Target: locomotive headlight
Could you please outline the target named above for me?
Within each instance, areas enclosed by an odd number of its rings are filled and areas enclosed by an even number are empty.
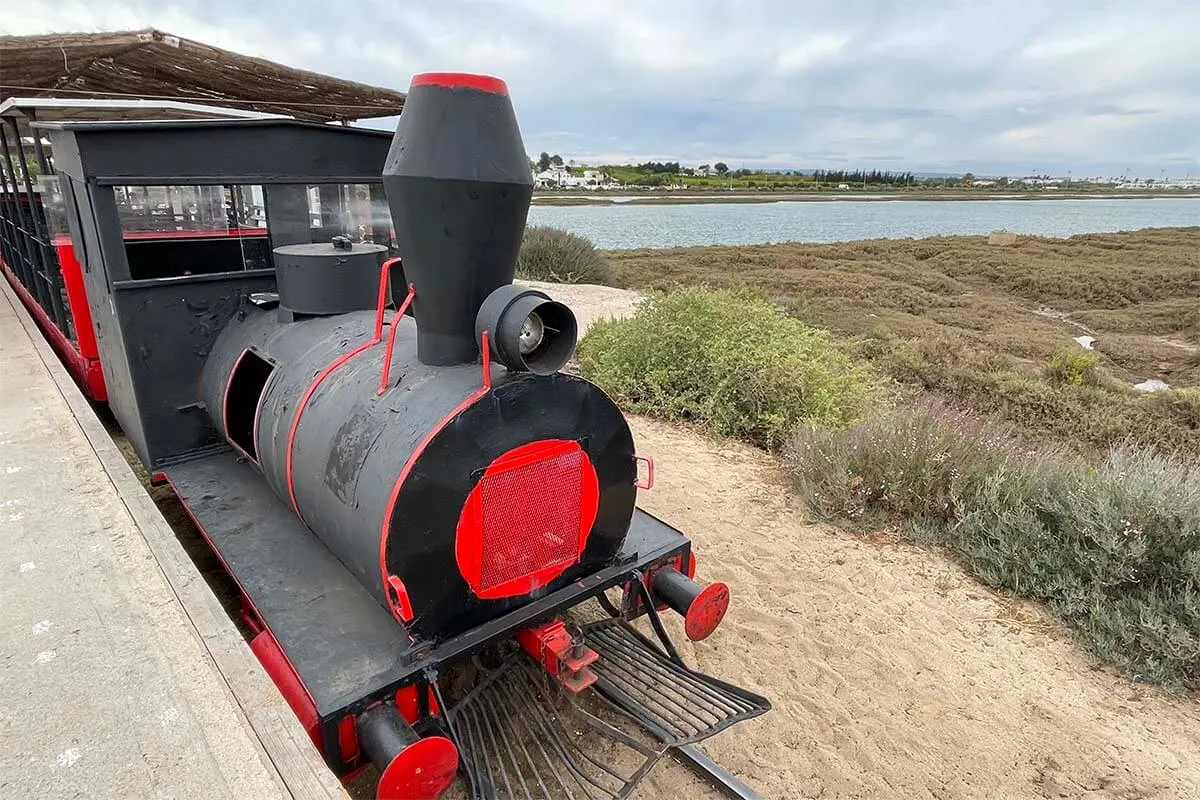
[[[532,312],[524,321],[519,336],[519,352],[523,355],[527,355],[535,350],[542,343],[545,333],[545,327],[541,318],[536,312]]]
[[[481,337],[486,331],[492,356],[511,370],[531,372],[542,375],[552,374],[564,366],[574,352],[578,331],[576,319],[568,307],[550,299],[546,293],[509,284],[499,287],[488,296],[480,308],[476,321],[476,336]]]

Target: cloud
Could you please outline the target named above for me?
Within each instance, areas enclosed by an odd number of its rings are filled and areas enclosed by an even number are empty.
[[[310,0],[248,6],[235,0],[210,0],[202,9],[176,0],[25,0],[0,19],[0,30],[11,33],[155,27],[227,48],[357,80],[403,88],[413,72],[462,69],[501,75],[510,85],[528,150],[557,152],[578,160],[644,158],[797,167],[881,163],[914,170],[1061,171],[1200,171],[1200,60],[1194,56],[1200,6],[1168,0],[1105,5],[1086,0],[992,4],[960,0],[795,3],[790,0],[611,0],[601,3],[565,3],[558,0],[439,0],[435,2],[368,0],[350,6]]]

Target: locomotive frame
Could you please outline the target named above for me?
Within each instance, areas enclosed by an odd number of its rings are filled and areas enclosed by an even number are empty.
[[[273,118],[142,122],[63,122],[34,124],[36,142],[45,133],[53,147],[52,165],[43,157],[43,174],[55,173],[65,230],[57,233],[58,274],[45,261],[43,277],[72,273],[78,284],[69,301],[75,325],[94,337],[95,363],[103,368],[103,382],[96,384],[91,367],[75,373],[96,399],[104,399],[155,482],[168,482],[243,595],[243,620],[254,634],[251,647],[336,773],[346,779],[374,760],[383,770],[396,748],[379,759],[371,715],[382,704],[395,707],[424,743],[446,732],[438,671],[500,640],[515,637],[567,686],[587,665],[548,651],[561,633],[561,612],[594,597],[624,620],[648,613],[673,660],[679,661],[657,620],[657,611],[698,609],[699,628],[717,623],[729,596],[698,590],[690,541],[681,532],[638,508],[618,554],[608,565],[517,608],[444,640],[415,639],[269,487],[248,459],[214,428],[197,378],[220,332],[240,309],[277,293],[276,270],[270,253],[280,246],[309,244],[346,229],[347,196],[354,192],[375,210],[384,196],[381,167],[393,139],[390,133]],[[156,230],[131,230],[122,198],[149,187],[197,187],[226,195],[233,206],[226,229],[180,224],[178,213]],[[404,304],[387,316],[388,285],[404,287],[403,266],[394,258],[380,274],[374,342],[390,331],[382,387],[396,331],[404,320]],[[29,191],[22,207],[16,170],[7,165],[2,212],[11,223],[41,214],[43,243],[50,243],[46,206]],[[671,751],[732,796],[753,797],[753,793],[687,741],[676,742]],[[30,252],[27,245],[6,236],[0,265],[13,286],[29,287]],[[371,211],[363,218],[362,237],[395,251],[391,219]],[[262,200],[263,219],[245,225],[238,207],[247,191]],[[742,691],[745,709],[721,724],[765,712],[768,702]],[[60,321],[44,312],[47,299],[26,289],[21,299],[55,328]],[[623,587],[625,600],[620,609],[608,605],[605,590]],[[492,385],[485,341],[479,386]],[[433,762],[449,754],[427,748],[419,758]]]

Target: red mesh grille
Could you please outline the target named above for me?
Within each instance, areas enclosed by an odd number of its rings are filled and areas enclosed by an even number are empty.
[[[555,565],[572,563],[578,559],[582,547],[581,524],[581,497],[585,454],[576,444],[575,449],[496,471],[489,470],[480,481],[481,540],[479,590],[482,593],[513,580],[528,576]]]

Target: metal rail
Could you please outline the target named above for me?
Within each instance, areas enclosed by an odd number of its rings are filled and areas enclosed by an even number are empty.
[[[726,796],[738,800],[762,800],[760,795],[707,755],[695,743],[671,748],[670,752],[677,760],[714,786]]]

